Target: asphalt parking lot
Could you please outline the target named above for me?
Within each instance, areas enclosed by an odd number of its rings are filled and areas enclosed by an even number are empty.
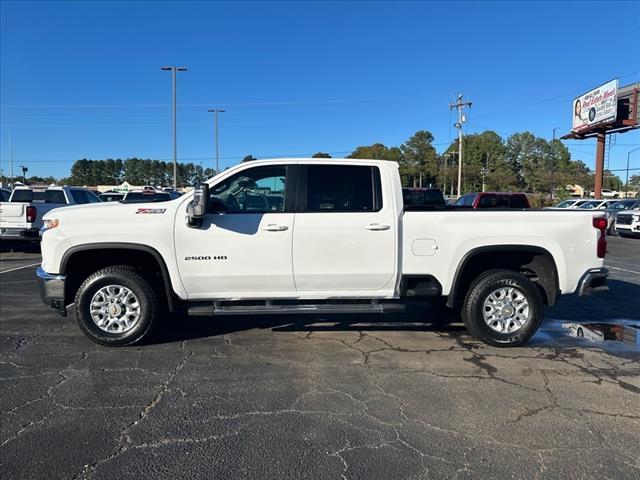
[[[63,319],[39,302],[33,273],[40,257],[36,249],[0,253],[0,387],[1,409],[0,456],[3,479],[18,478],[339,478],[523,478],[640,478],[640,348],[607,341],[607,346],[568,336],[561,322],[640,322],[640,240],[610,238],[607,265],[611,267],[610,292],[590,298],[563,297],[559,305],[546,311],[545,326],[528,347],[500,350],[476,342],[448,312],[433,307],[385,317],[265,317],[213,319],[183,318],[166,319],[153,342],[143,346],[111,349],[98,346],[85,339],[71,317]]]

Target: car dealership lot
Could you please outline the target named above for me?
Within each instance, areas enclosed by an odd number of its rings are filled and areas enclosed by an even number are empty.
[[[0,451],[3,478],[52,477],[70,478],[173,477],[198,478],[342,478],[640,478],[640,347],[601,345],[567,336],[559,327],[560,322],[639,320],[638,301],[640,294],[640,240],[611,238],[606,263],[611,269],[610,292],[590,298],[566,297],[546,313],[547,324],[528,347],[498,350],[473,340],[447,310],[415,308],[402,315],[318,317],[309,316],[206,319],[190,318],[167,319],[153,341],[143,346],[112,349],[97,346],[83,336],[71,317],[63,319],[40,303],[33,274],[40,257],[33,249],[1,253],[0,392],[2,416]]]

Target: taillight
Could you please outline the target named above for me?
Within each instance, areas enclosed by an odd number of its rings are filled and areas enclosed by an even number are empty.
[[[607,221],[606,217],[597,217],[593,219],[593,227],[599,230],[600,234],[597,243],[597,258],[605,258],[607,247],[606,235]]]
[[[37,211],[36,207],[32,206],[27,206],[26,209],[26,221],[27,223],[31,223],[35,222],[37,215]]]

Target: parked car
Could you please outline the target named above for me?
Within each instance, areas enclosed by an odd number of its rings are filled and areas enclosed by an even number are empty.
[[[0,202],[5,202],[9,200],[11,193],[11,191],[7,189],[3,188],[0,188]]]
[[[590,294],[606,290],[606,224],[603,215],[589,211],[557,212],[529,210],[493,211],[489,215],[458,208],[411,211],[404,208],[397,162],[354,159],[281,159],[245,162],[227,170],[174,201],[153,205],[119,203],[50,211],[46,218],[51,228],[43,234],[42,263],[37,272],[43,301],[65,315],[71,302],[80,328],[93,341],[107,346],[131,345],[146,337],[164,308],[200,316],[302,313],[378,313],[401,310],[414,299],[441,299],[457,310],[472,335],[489,344],[501,347],[523,345],[539,329],[544,304],[554,305],[560,294]],[[266,203],[240,201],[257,189],[283,195],[284,202],[277,212]]]
[[[99,193],[99,198],[100,198],[102,202],[109,202],[120,201],[124,198],[125,194],[125,192],[113,191],[108,191],[100,194]]]
[[[21,186],[14,189],[8,201],[0,203],[0,238],[7,239],[28,239],[37,240],[39,236],[39,231],[43,226],[43,215],[53,209],[74,205],[92,203],[100,203],[100,199],[93,193],[84,188],[78,187],[49,187],[45,189],[34,188]]]
[[[619,198],[620,194],[620,192],[614,190],[608,189],[601,189],[601,196],[604,198],[611,199],[615,199]],[[596,192],[590,192],[589,196],[594,197],[595,193]]]
[[[610,234],[616,233],[614,226],[616,217],[618,213],[628,210],[631,210],[640,206],[640,201],[632,199],[626,199],[624,200],[620,200],[608,206],[605,210],[605,215],[607,219],[607,233]]]
[[[402,189],[403,193],[403,200],[405,209],[436,208],[442,208],[447,205],[441,190],[437,188],[421,188],[407,187]]]
[[[146,190],[136,190],[127,192],[125,196],[120,200],[123,203],[150,203],[163,202],[172,200],[172,197],[170,193],[158,190],[153,189],[153,190],[148,189]]]
[[[622,237],[629,237],[640,238],[640,209],[636,208],[637,209],[621,211],[617,215],[615,221],[615,227],[616,233]]]
[[[577,207],[583,209],[605,209],[609,206],[619,201],[617,200],[590,200]]]
[[[571,199],[565,200],[559,203],[553,207],[548,207],[548,209],[576,209],[589,202],[593,200],[589,199],[583,199],[577,198],[579,199]]]
[[[461,207],[470,207],[474,209],[528,209],[530,206],[526,193],[480,192],[462,195],[453,205]]]

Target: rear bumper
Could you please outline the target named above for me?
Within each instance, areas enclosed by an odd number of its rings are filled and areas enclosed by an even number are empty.
[[[30,239],[37,240],[39,237],[39,229],[10,228],[4,228],[0,230],[0,238],[5,239]]]
[[[579,296],[589,295],[608,291],[610,289],[606,284],[606,280],[609,274],[609,270],[605,268],[595,268],[589,270],[583,274],[578,284],[577,292]]]
[[[42,267],[38,267],[36,271],[41,300],[47,305],[57,310],[62,316],[66,316],[66,308],[64,295],[65,275],[51,274],[44,271]]]

